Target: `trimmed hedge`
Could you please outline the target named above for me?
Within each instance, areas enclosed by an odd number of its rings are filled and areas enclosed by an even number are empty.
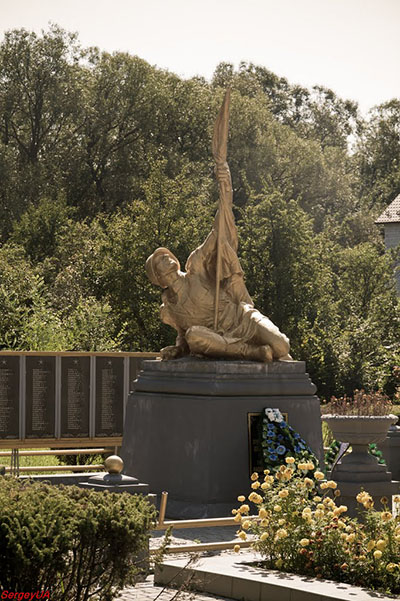
[[[155,508],[149,504],[145,497],[84,490],[74,486],[58,487],[36,482],[21,482],[5,476],[0,482],[0,589],[17,592],[49,591],[51,601],[83,601],[91,597],[107,601],[111,599],[125,586],[136,582],[138,575],[138,557],[146,551],[148,545],[149,531],[155,518]]]

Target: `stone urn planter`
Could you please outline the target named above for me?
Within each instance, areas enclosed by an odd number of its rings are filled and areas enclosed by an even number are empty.
[[[334,415],[328,414],[321,417],[329,426],[335,439],[341,442],[346,442],[351,445],[352,451],[343,457],[336,467],[335,476],[338,480],[353,482],[391,480],[391,474],[387,471],[386,466],[379,464],[376,458],[368,452],[368,444],[382,442],[386,437],[390,426],[398,421],[394,414],[373,416],[343,415]]]

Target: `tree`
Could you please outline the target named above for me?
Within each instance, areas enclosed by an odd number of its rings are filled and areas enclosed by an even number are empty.
[[[372,210],[375,218],[400,193],[400,99],[394,99],[386,103],[380,105],[373,109],[358,144],[357,154],[360,176],[360,194],[362,201],[362,206],[368,210]]]
[[[81,53],[75,34],[69,34],[53,25],[49,31],[40,36],[22,29],[6,32],[0,51],[0,132],[2,145],[0,155],[9,165],[8,175],[12,184],[6,187],[10,196],[3,198],[3,210],[10,210],[13,218],[18,217],[31,202],[36,202],[43,193],[48,196],[57,188],[59,181],[57,177],[59,173],[55,167],[60,165],[60,156],[67,153],[76,125],[74,117],[80,102],[79,73],[79,61]]]

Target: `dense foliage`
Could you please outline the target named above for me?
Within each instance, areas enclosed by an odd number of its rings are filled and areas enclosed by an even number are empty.
[[[305,360],[321,395],[341,394],[362,386],[390,388],[392,369],[399,361],[399,305],[393,286],[393,257],[385,253],[381,235],[373,221],[400,190],[400,100],[376,108],[367,122],[360,118],[356,103],[340,99],[330,90],[317,86],[310,90],[295,86],[262,67],[243,63],[236,71],[229,63],[219,65],[210,83],[201,78],[183,80],[132,55],[81,48],[76,37],[54,26],[40,36],[24,30],[8,31],[0,47],[0,334],[0,348],[27,350],[156,350],[172,341],[175,333],[158,319],[159,292],[145,279],[144,260],[159,245],[171,247],[183,264],[191,250],[203,240],[212,221],[218,197],[210,148],[213,123],[226,85],[232,88],[229,158],[233,181],[235,209],[240,239],[240,255],[249,289],[258,307],[290,336],[294,358]]]
[[[57,487],[39,483],[23,483],[13,478],[3,477],[0,482],[0,588],[4,591],[30,591],[49,592],[51,599],[57,601],[80,601],[94,596],[107,601],[113,598],[120,589],[135,582],[148,545],[149,532],[155,515],[155,510],[144,497],[125,494],[106,493],[102,494],[73,487]]]

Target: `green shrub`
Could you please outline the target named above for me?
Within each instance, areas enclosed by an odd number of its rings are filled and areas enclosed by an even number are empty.
[[[111,600],[126,584],[134,584],[138,575],[137,559],[147,548],[149,532],[156,512],[144,497],[123,494],[102,493],[80,489],[74,486],[56,487],[40,483],[21,483],[7,477],[0,481],[0,589],[11,591],[49,591],[52,601],[81,601],[93,596],[101,600]]]

